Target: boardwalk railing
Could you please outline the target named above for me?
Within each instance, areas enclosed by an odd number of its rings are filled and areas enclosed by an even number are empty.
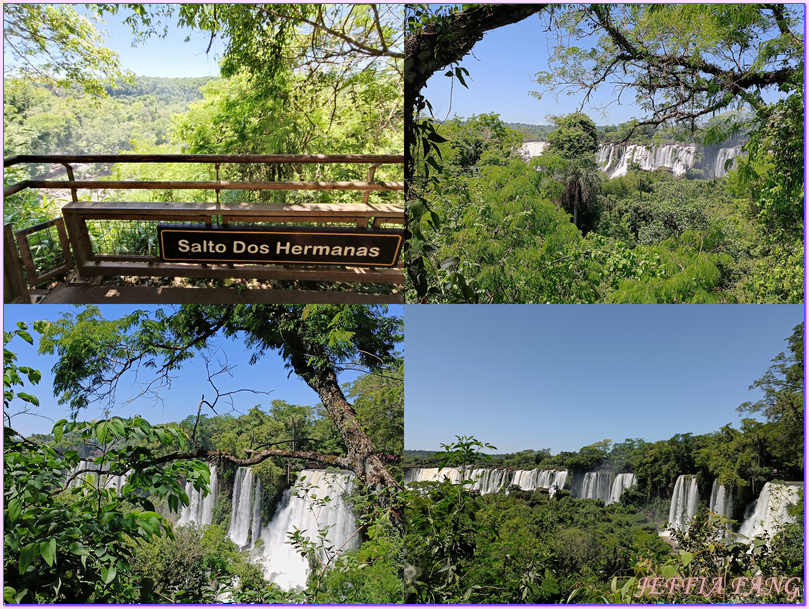
[[[70,190],[72,201],[61,208],[70,248],[66,247],[61,220],[15,231],[30,284],[53,276],[36,270],[27,241],[40,230],[57,227],[67,269],[74,263],[80,276],[150,276],[282,279],[402,284],[403,278],[402,264],[397,260],[403,238],[403,203],[368,203],[373,191],[404,191],[404,182],[374,181],[375,169],[384,164],[404,164],[402,155],[155,155],[133,154],[125,155],[20,155],[4,159],[5,169],[22,163],[63,165],[68,179],[27,179],[4,189],[4,198],[27,188]],[[211,163],[216,169],[216,181],[182,181],[76,180],[73,165],[109,163]],[[368,166],[366,181],[225,181],[218,179],[221,164],[302,165],[356,164]],[[351,191],[362,193],[360,203],[305,203],[221,202],[219,195],[224,190]],[[214,190],[216,202],[163,202],[79,201],[78,190]],[[377,252],[380,241],[393,250],[377,263],[369,253]],[[170,253],[168,236],[175,232],[186,238],[171,245],[176,249]],[[299,250],[309,255],[295,258],[291,253]]]

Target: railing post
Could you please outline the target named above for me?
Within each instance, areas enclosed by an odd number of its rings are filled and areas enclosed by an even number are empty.
[[[74,182],[75,180],[74,174],[72,166],[68,163],[64,162],[65,163],[61,163],[66,169],[67,174],[69,182]],[[78,202],[77,192],[77,188],[70,188],[72,199],[73,202]]]
[[[65,225],[68,235],[68,239],[72,248],[76,266],[77,272],[81,277],[85,274],[83,272],[92,255],[92,243],[89,237],[84,218],[80,218],[68,204],[62,208],[62,212]]]
[[[30,304],[31,298],[28,286],[22,271],[22,263],[19,255],[11,224],[4,224],[4,303],[23,303]]]

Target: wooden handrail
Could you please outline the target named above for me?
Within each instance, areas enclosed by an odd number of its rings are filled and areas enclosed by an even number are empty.
[[[218,190],[354,190],[367,193],[371,191],[404,191],[404,182],[386,182],[372,181],[373,169],[381,164],[404,164],[404,155],[341,154],[324,155],[280,154],[261,155],[253,154],[230,155],[224,154],[183,154],[65,155],[36,155],[26,154],[4,158],[4,168],[24,163],[56,163],[66,165],[70,179],[72,172],[71,163],[213,163],[217,165],[224,163],[280,164],[329,163],[371,164],[367,182],[335,182],[275,181],[271,182],[191,181],[155,181],[57,180],[23,180],[4,189],[4,198],[26,188],[40,188],[71,189],[75,202],[77,189],[154,189],[177,190],[183,189]]]
[[[361,154],[325,155],[317,154],[272,154],[266,155],[248,154],[134,154],[112,155],[108,154],[72,155],[37,155],[25,154],[4,158],[4,168],[23,163],[217,163],[264,163],[268,164],[287,163],[295,164],[302,163],[369,163],[404,164],[404,156],[391,154],[385,155]]]
[[[261,190],[347,190],[370,191],[392,191],[404,189],[404,182],[267,182],[193,181],[109,181],[97,180],[89,181],[41,180],[25,180],[26,186],[35,188],[92,189],[144,189],[149,190],[158,189],[177,190],[184,189]],[[16,184],[8,189],[18,186]]]

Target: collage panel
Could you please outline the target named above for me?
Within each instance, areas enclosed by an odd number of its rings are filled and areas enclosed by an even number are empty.
[[[618,4],[490,4],[484,5],[412,5],[408,7],[405,95],[409,160],[408,197],[410,239],[408,304],[798,304],[804,299],[804,5]]]
[[[4,302],[65,304],[190,303],[294,303],[399,304],[405,302],[402,250],[404,246],[403,5],[301,4],[172,4],[141,6],[8,3],[4,4],[4,220],[5,264]]]
[[[404,525],[399,493],[402,489],[403,411],[404,194],[403,73],[403,4],[167,4],[133,5],[4,3],[4,602],[11,604],[394,604],[403,602],[401,567]]]
[[[801,306],[722,307],[702,306],[494,306],[409,307],[406,316],[405,452],[402,463],[408,491],[405,576],[406,604],[630,604],[679,604],[802,603],[804,559],[804,312]]]
[[[13,604],[343,604],[393,604],[403,602],[401,560],[404,526],[399,500],[404,419],[403,404],[402,307],[323,305],[191,305],[170,307],[11,305],[4,308],[4,416],[5,600]]]

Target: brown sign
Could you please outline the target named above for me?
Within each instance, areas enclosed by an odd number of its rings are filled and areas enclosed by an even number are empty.
[[[230,228],[166,225],[160,224],[158,228],[161,260],[175,262],[222,262],[337,265],[391,267],[396,264],[403,240],[403,231],[384,229],[370,231],[365,229],[274,227],[270,228]]]

